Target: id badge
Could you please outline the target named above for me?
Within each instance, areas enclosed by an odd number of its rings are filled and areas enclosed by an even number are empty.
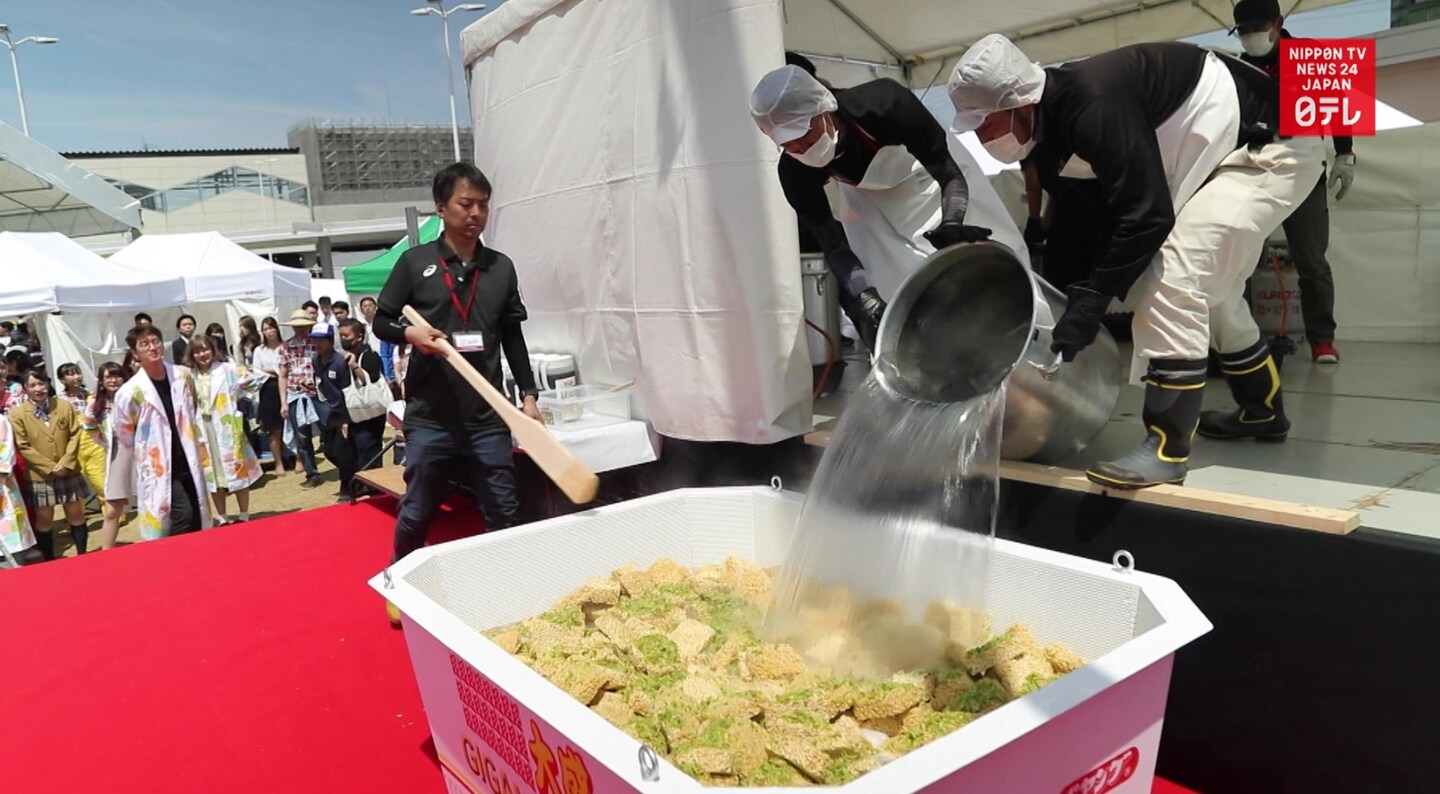
[[[485,349],[484,337],[482,332],[455,332],[453,335],[453,344],[457,351],[462,352],[483,352]]]

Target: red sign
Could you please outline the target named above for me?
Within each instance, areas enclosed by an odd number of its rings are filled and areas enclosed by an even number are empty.
[[[1133,777],[1139,765],[1140,755],[1138,748],[1132,747],[1087,773],[1061,790],[1061,794],[1104,794],[1115,789]]]
[[[1280,41],[1280,63],[1281,135],[1288,137],[1311,136],[1373,136],[1376,132],[1376,60],[1374,40],[1358,39],[1309,40],[1285,39]]]

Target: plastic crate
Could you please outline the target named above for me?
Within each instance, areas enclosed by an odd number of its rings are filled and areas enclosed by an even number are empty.
[[[799,495],[759,487],[679,490],[417,551],[373,579],[370,585],[402,610],[404,631],[448,790],[603,794],[713,791],[648,752],[642,745],[478,633],[540,614],[590,577],[603,576],[627,562],[645,567],[664,556],[691,567],[720,562],[733,554],[768,566],[781,562],[804,500]],[[1172,580],[1010,542],[997,540],[988,596],[994,627],[1024,621],[1042,642],[1063,641],[1089,661],[1086,666],[840,788],[840,792],[1039,792],[1061,794],[1147,794],[1152,786],[1174,651],[1210,630],[1212,626]]]
[[[629,390],[610,391],[611,386],[579,385],[540,392],[537,403],[542,419],[547,426],[562,430],[574,430],[605,426],[631,420]]]

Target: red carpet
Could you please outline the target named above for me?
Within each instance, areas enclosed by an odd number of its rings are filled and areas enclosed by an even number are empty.
[[[444,792],[402,635],[387,625],[381,599],[364,584],[389,561],[393,503],[381,502],[304,512],[12,571],[0,572],[0,603],[5,604],[0,660],[7,684],[0,705],[10,755],[0,785],[4,792],[220,793],[285,792]],[[479,526],[474,512],[442,513],[436,537],[455,536]],[[1157,783],[1154,792],[1185,794],[1185,789]]]

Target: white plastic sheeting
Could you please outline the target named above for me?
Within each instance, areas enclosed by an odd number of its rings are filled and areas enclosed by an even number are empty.
[[[805,345],[796,222],[774,175],[779,152],[754,126],[747,109],[748,93],[762,75],[782,61],[781,19],[777,0],[690,0],[684,3],[649,0],[512,0],[464,33],[478,163],[495,185],[486,243],[514,258],[530,317],[525,333],[532,349],[574,352],[583,380],[614,383],[636,381],[634,408],[664,435],[678,438],[768,443],[811,429],[810,368]]]
[[[1420,127],[1383,132],[1374,138],[1355,138],[1357,163],[1355,184],[1343,200],[1330,200],[1331,231],[1329,257],[1335,279],[1337,332],[1338,340],[1426,343],[1440,343],[1440,266],[1440,122]],[[1417,365],[1433,367],[1433,362],[1416,361]]]

